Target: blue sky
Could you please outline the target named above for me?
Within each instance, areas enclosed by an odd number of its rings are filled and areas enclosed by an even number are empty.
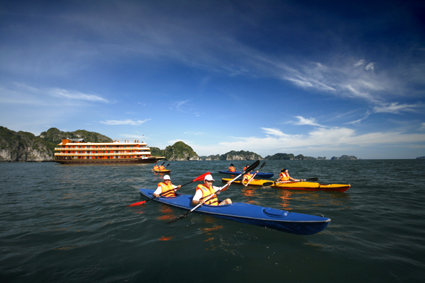
[[[81,129],[102,133],[113,139],[144,139],[148,144],[162,149],[181,140],[188,144],[200,155],[223,154],[231,150],[246,150],[256,152],[263,157],[277,153],[288,153],[331,157],[346,154],[365,159],[414,158],[425,155],[425,1],[417,1],[110,1],[18,1],[0,1],[0,125],[15,131],[28,131],[37,135],[53,126],[65,132]]]

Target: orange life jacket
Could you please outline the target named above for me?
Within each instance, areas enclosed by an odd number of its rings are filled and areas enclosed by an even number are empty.
[[[243,178],[242,181],[243,179],[243,184],[248,183],[253,177],[254,176],[252,172],[248,173],[244,175],[243,174]]]
[[[234,166],[231,166],[227,169],[231,172],[235,172],[236,170]]]
[[[214,188],[209,188],[203,185],[204,184],[199,184],[196,189],[197,191],[200,190],[201,190],[202,194],[202,198],[200,199],[205,199],[213,195],[209,200],[205,202],[205,204],[212,205],[219,205],[217,196],[216,196]]]
[[[279,176],[281,182],[282,181],[287,181],[291,180],[289,178],[289,174],[285,173],[286,172],[281,172]]]
[[[161,192],[161,196],[164,197],[175,197],[175,193],[172,183],[171,185],[171,181],[169,185],[168,185],[163,182],[161,182],[157,185],[160,186],[162,190]]]
[[[156,164],[153,168],[153,170],[159,170],[158,164],[157,166]]]

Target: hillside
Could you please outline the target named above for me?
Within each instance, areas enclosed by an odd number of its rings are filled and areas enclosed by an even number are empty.
[[[10,130],[5,127],[0,126],[0,161],[53,161],[53,151],[52,151],[49,143],[31,133],[21,131],[17,132]]]
[[[199,156],[194,152],[192,148],[183,142],[181,141],[175,143],[175,144],[171,146],[167,146],[164,151],[164,155],[167,160],[174,161],[182,161],[199,160]]]

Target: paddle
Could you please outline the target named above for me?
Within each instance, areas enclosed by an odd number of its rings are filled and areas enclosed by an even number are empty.
[[[199,176],[193,180],[189,182],[182,185],[181,186],[180,188],[187,185],[192,183],[193,182],[198,181],[202,181],[205,177],[206,175],[210,174],[210,171]],[[154,197],[144,201],[140,201],[129,205],[127,205],[127,207],[131,207],[140,205],[145,203],[156,198],[157,197]],[[162,192],[160,195],[162,196]]]
[[[275,185],[276,182],[266,182],[261,185],[265,186],[268,186]],[[309,182],[313,182],[318,180],[318,178],[311,178],[304,180],[304,181]],[[298,182],[302,182],[302,181],[298,181]]]
[[[248,172],[254,169],[259,165],[260,161],[258,160],[255,162],[247,168],[244,172],[240,174],[232,180],[230,181],[229,185],[241,176],[247,172]],[[168,222],[168,223],[172,223],[180,219],[187,217],[187,215],[188,215],[194,211],[202,205],[204,204],[201,202],[192,209],[186,213]],[[211,198],[215,195],[219,193],[220,191],[215,192],[217,193],[212,194],[208,197],[206,198],[204,202],[208,201]],[[223,188],[227,186],[226,184]]]
[[[263,162],[263,163],[260,168],[252,177],[247,184],[248,185],[244,185],[246,188],[249,184],[254,178],[258,173],[264,166],[266,163],[267,162]]]

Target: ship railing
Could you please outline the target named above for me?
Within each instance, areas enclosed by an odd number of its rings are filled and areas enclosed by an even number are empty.
[[[53,155],[58,156],[119,156],[138,155],[149,155],[152,153],[148,152],[134,152],[132,153],[56,153]]]
[[[56,151],[71,150],[75,151],[86,150],[91,150],[89,151],[96,150],[117,150],[121,151],[126,150],[137,150],[150,151],[150,148],[148,147],[129,147],[125,148],[119,147],[121,148],[115,147],[110,148],[108,147],[101,147],[97,148],[93,146],[89,147],[85,147],[79,148],[78,147],[72,148],[65,148],[61,147],[57,148],[55,146],[54,150]]]

